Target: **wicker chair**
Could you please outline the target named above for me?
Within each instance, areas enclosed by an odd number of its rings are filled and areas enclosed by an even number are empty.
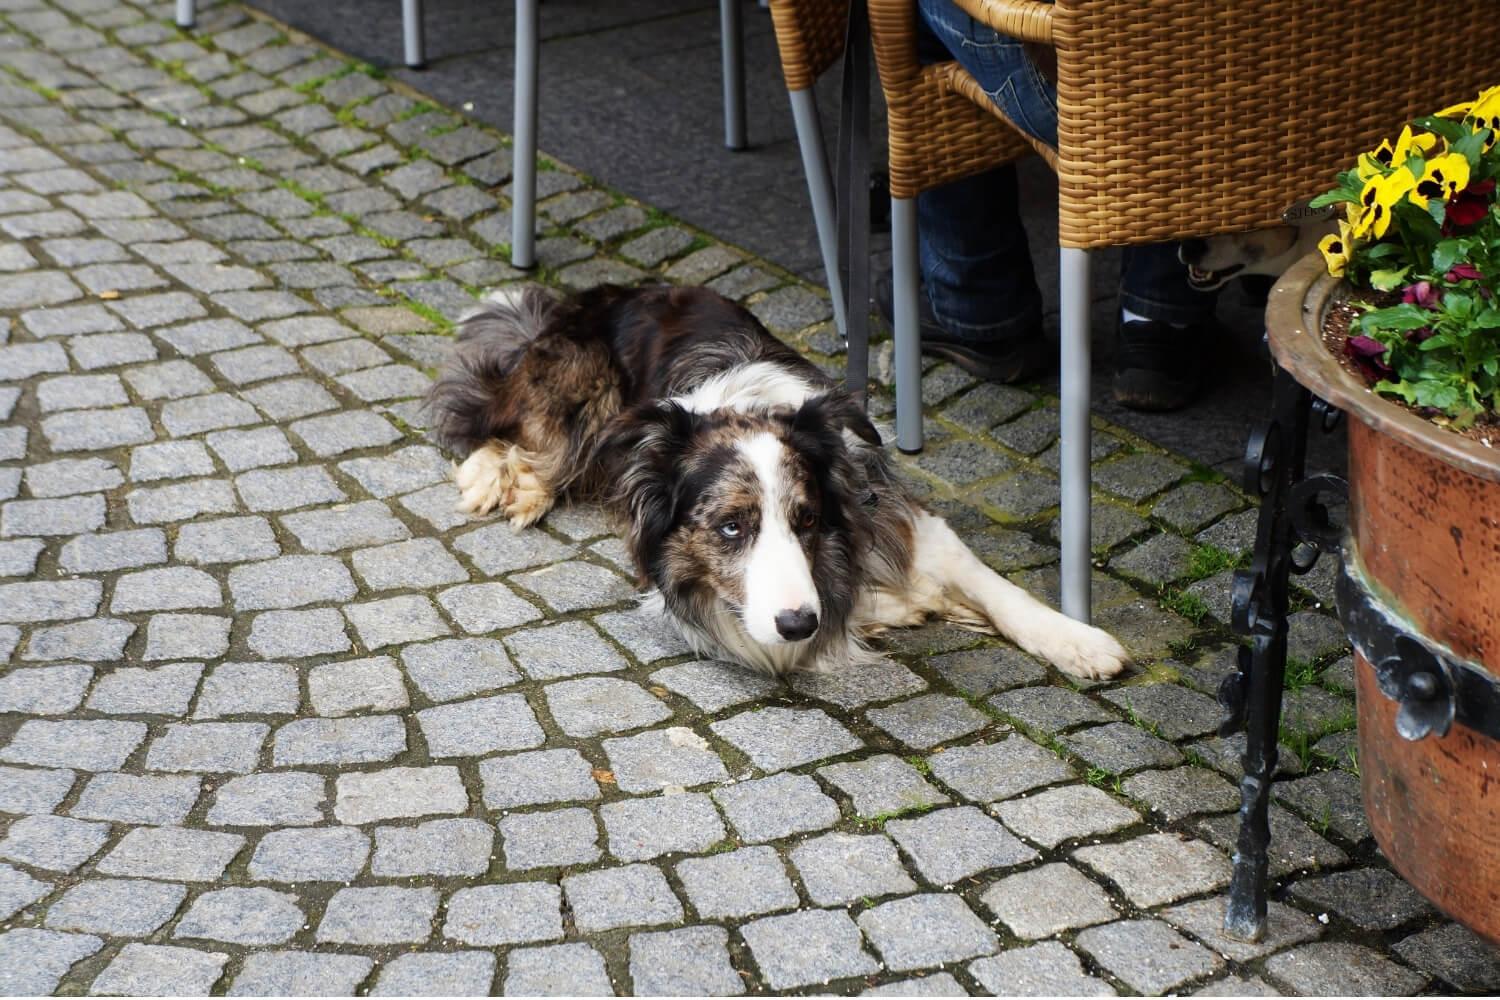
[[[1040,150],[1058,173],[1062,356],[1063,608],[1077,618],[1089,614],[1089,250],[1158,242],[1273,226],[1290,202],[1330,187],[1335,172],[1410,117],[1467,97],[1500,78],[1500,22],[1483,0],[1366,0],[1359,4],[1274,0],[1214,4],[1193,0],[956,0],[959,7],[1007,35],[1056,49],[1059,120],[1058,150]],[[914,0],[869,0],[877,67],[889,109],[890,159],[895,274],[898,355],[917,351],[914,197],[923,190],[975,173],[995,161],[984,156],[987,138],[954,102],[1000,114],[976,81],[956,64],[918,65]],[[1383,61],[1413,46],[1440,45],[1417,71],[1397,69],[1382,77]],[[920,408],[899,415],[899,443],[909,449],[921,445]],[[1435,23],[1459,26],[1448,41],[1432,42]]]

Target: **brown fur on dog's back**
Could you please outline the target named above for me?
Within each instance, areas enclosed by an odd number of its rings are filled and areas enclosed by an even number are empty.
[[[451,451],[466,455],[494,440],[521,447],[544,480],[559,492],[571,486],[589,467],[588,454],[606,426],[621,410],[620,378],[605,342],[570,335],[570,325],[556,322],[561,306],[544,291],[528,286],[512,296],[491,301],[464,321],[452,357],[427,397],[439,443]]]

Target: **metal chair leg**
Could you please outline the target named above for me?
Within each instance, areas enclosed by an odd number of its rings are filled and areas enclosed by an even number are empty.
[[[535,225],[538,88],[539,31],[538,20],[538,0],[516,0],[512,207],[513,225],[511,261],[514,267],[529,269],[535,265],[534,231]]]
[[[905,453],[921,452],[923,443],[923,416],[921,394],[922,375],[918,302],[919,280],[917,241],[916,203],[914,198],[891,198],[892,264],[897,447]],[[852,197],[862,197],[864,192],[853,192]]]
[[[722,77],[725,133],[725,146],[731,150],[743,150],[747,144],[746,132],[745,79],[743,56],[743,22],[739,0],[720,0]]]
[[[832,300],[836,326],[841,336],[848,336],[843,291],[838,265],[836,208],[831,178],[814,91],[809,88],[789,92],[797,137],[808,188],[827,284]]]
[[[175,11],[175,22],[178,27],[184,29],[192,28],[195,24],[195,0],[176,0]]]
[[[1061,398],[1061,611],[1078,620],[1088,622],[1091,613],[1090,538],[1091,435],[1090,416],[1090,258],[1087,250],[1065,247],[1060,250]]]
[[[414,69],[425,69],[425,61],[422,0],[402,0],[404,61],[408,67]]]

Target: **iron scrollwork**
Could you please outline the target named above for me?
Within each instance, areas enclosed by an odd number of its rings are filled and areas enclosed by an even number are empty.
[[[1340,413],[1300,385],[1286,371],[1276,369],[1271,420],[1251,435],[1244,464],[1243,487],[1262,499],[1251,566],[1235,573],[1232,592],[1232,625],[1249,642],[1239,649],[1237,667],[1222,682],[1217,696],[1224,713],[1218,733],[1226,737],[1243,730],[1246,734],[1241,787],[1240,827],[1225,925],[1226,934],[1248,940],[1259,940],[1264,931],[1267,908],[1266,889],[1269,841],[1269,795],[1278,760],[1277,746],[1287,643],[1290,575],[1310,572],[1322,553],[1337,553],[1343,530],[1334,513],[1347,498],[1347,485],[1336,475],[1305,476],[1308,432],[1315,426],[1327,433],[1338,426]]]

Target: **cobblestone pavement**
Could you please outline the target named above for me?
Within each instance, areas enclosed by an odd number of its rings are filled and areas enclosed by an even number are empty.
[[[1216,739],[1213,690],[1228,661],[1227,577],[1248,541],[1254,511],[1226,483],[1105,425],[1097,436],[1098,617],[1138,654],[1144,670],[1119,684],[1077,687],[998,641],[936,626],[895,636],[877,667],[781,684],[688,656],[678,639],[636,608],[620,545],[597,510],[575,506],[525,534],[455,516],[446,459],[424,440],[418,404],[455,316],[484,288],[508,281],[505,141],[231,4],[210,9],[190,36],[170,27],[168,7],[96,0],[0,0],[0,660],[0,993],[513,993],[1420,992],[1500,990],[1500,962],[1381,866],[1360,809],[1348,660],[1330,615],[1328,567],[1303,579],[1275,820],[1276,896],[1268,941],[1250,946],[1218,935],[1234,823],[1236,742]],[[942,366],[927,374],[931,445],[908,470],[993,565],[1040,592],[1055,590],[1055,403],[1034,391],[979,385]],[[606,280],[710,282],[830,366],[840,363],[822,291],[559,167],[542,173],[541,280],[571,288]]]

